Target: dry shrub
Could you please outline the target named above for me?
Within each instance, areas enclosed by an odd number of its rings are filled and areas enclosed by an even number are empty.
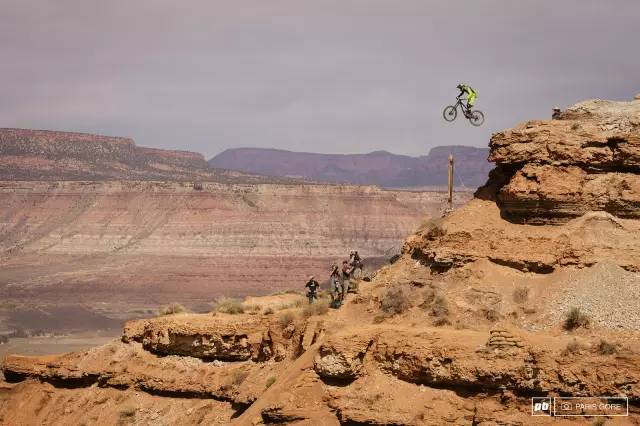
[[[567,314],[564,323],[564,328],[567,330],[573,330],[582,327],[587,329],[590,323],[590,318],[585,314],[581,311],[579,307],[572,307]]]
[[[516,303],[521,304],[525,303],[528,300],[529,294],[530,289],[527,287],[518,287],[520,288],[516,288],[513,292],[513,299]]]
[[[431,305],[431,315],[437,318],[443,318],[448,316],[450,311],[449,310],[448,302],[444,294],[439,293],[435,296]]]
[[[429,315],[435,317],[433,324],[436,326],[450,325],[451,323],[448,317],[450,312],[449,305],[446,296],[440,291],[432,287],[427,287],[423,293],[423,303],[419,306],[428,312]]]
[[[463,320],[456,320],[455,325],[454,323],[454,328],[460,330],[469,328],[468,324]]]
[[[137,408],[133,403],[129,402],[125,404],[119,409],[119,415],[121,419],[133,420],[135,416],[137,411]]]
[[[378,324],[383,322],[387,319],[387,315],[383,314],[377,314],[373,319],[373,323]]]
[[[305,318],[308,318],[312,316],[319,315],[324,315],[328,313],[329,309],[329,304],[326,300],[321,300],[311,304],[306,305],[303,309],[302,313]]]
[[[109,401],[109,397],[107,396],[99,396],[101,397],[96,397],[98,398],[94,400],[94,403],[97,405],[101,405]]]
[[[289,326],[295,322],[296,317],[294,313],[289,311],[286,311],[281,314],[279,318],[279,323],[282,328],[285,329]]]
[[[317,293],[317,295],[319,300],[330,300],[331,298],[330,292],[322,290]]]
[[[602,338],[596,347],[596,350],[599,354],[604,355],[612,355],[617,353],[618,352],[617,347],[615,344],[610,343],[603,339]]]
[[[231,376],[232,374],[232,383],[237,386],[241,385],[246,379],[248,377],[249,373],[249,372],[243,369],[239,368],[232,371]]]
[[[266,382],[266,388],[268,388],[274,384],[276,380],[276,378],[272,376],[268,378]]]
[[[433,220],[430,219],[423,222],[419,227],[418,231],[424,234],[428,240],[433,240],[446,234],[441,225],[442,221],[441,219],[437,219]]]
[[[281,310],[294,309],[303,307],[305,303],[308,303],[306,299],[307,298],[300,297],[288,303],[284,303],[277,306],[277,310]]]
[[[170,315],[174,314],[187,312],[186,308],[182,305],[177,303],[173,303],[169,305],[161,308],[160,308],[158,312],[158,315],[162,316],[166,315]]]
[[[492,322],[496,322],[500,319],[500,315],[496,310],[492,309],[487,309],[483,311],[484,316],[487,320]]]
[[[447,316],[443,317],[438,317],[434,319],[433,324],[433,325],[438,327],[447,325],[451,325],[451,323]]]
[[[255,304],[253,305],[244,305],[244,311],[250,313],[257,313],[261,311],[261,309],[260,305],[255,305]]]
[[[427,287],[423,292],[423,302],[421,306],[430,306],[431,304],[434,300],[436,296],[436,290],[432,287]]]
[[[263,313],[266,315],[271,315],[275,312],[274,311],[272,307],[269,307],[265,309]]]
[[[217,312],[229,314],[240,314],[244,313],[245,309],[243,305],[243,302],[239,299],[223,297],[216,301],[216,307],[215,309]]]
[[[404,290],[400,287],[396,287],[388,290],[384,295],[382,299],[380,309],[384,312],[391,314],[400,314],[404,312],[410,308],[410,303],[409,299]]]
[[[579,353],[585,349],[585,346],[579,342],[575,339],[568,343],[563,353],[565,355],[571,354],[575,354]]]

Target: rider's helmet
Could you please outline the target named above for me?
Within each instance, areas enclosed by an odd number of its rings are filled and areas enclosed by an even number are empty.
[[[459,83],[457,87],[458,89],[462,90],[466,85],[463,83]]]
[[[314,280],[314,276],[310,276],[309,279],[309,281]]]

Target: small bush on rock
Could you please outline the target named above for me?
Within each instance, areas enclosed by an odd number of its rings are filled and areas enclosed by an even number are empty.
[[[449,309],[448,302],[446,298],[443,294],[437,294],[434,298],[432,303],[431,310],[431,314],[437,318],[443,318],[449,316]]]
[[[284,329],[286,328],[295,322],[295,314],[292,312],[287,311],[287,312],[282,313],[279,318],[279,322],[281,327]]]
[[[564,355],[581,353],[580,352],[585,349],[585,346],[577,341],[576,339],[575,339],[570,342],[567,345],[564,351],[563,352]]]
[[[315,315],[324,315],[328,313],[329,309],[329,303],[325,300],[320,300],[312,304],[308,304],[308,305],[304,307],[302,313],[305,318],[308,318]]]
[[[169,315],[186,312],[186,308],[182,305],[177,303],[173,303],[173,304],[163,307],[159,309],[158,314],[161,316]]]
[[[410,308],[410,303],[409,299],[404,290],[400,287],[396,287],[388,290],[385,294],[382,299],[380,308],[384,312],[391,314],[400,314],[404,312]]]
[[[529,295],[529,288],[527,287],[520,287],[516,289],[515,289],[513,293],[513,299],[516,303],[521,304],[525,303],[528,299]]]
[[[383,314],[377,314],[373,319],[373,323],[378,324],[383,322],[387,319],[387,315]]]
[[[121,407],[119,411],[120,418],[124,420],[131,420],[136,416],[137,408],[133,403],[127,403]]]
[[[232,381],[234,385],[238,386],[242,384],[248,376],[249,372],[245,370],[241,369],[237,369],[232,371]]]
[[[222,297],[216,301],[216,311],[221,313],[232,314],[240,314],[244,313],[245,309],[241,300],[232,298]]]
[[[276,378],[272,376],[268,378],[266,382],[266,388],[268,388],[274,384],[276,380]]]
[[[423,302],[421,306],[430,306],[431,304],[434,300],[436,296],[436,290],[432,287],[428,287],[424,290],[423,295]]]
[[[451,325],[451,323],[447,316],[443,317],[436,317],[438,318],[434,319],[433,324],[434,326],[439,327],[447,325]]]
[[[247,305],[244,309],[246,312],[255,314],[256,313],[260,312],[261,308],[259,305]]]
[[[590,320],[588,316],[581,311],[579,307],[572,307],[567,314],[564,323],[564,328],[567,330],[573,330],[581,327],[586,328],[590,325]]]
[[[597,352],[602,355],[612,355],[616,353],[617,353],[617,348],[615,344],[610,343],[603,339],[602,338],[596,348]]]
[[[493,322],[497,322],[500,318],[500,314],[494,309],[487,309],[485,310],[484,311],[484,316],[488,321]]]

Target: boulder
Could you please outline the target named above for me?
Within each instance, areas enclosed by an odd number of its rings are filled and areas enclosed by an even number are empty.
[[[496,133],[491,138],[489,159],[497,164],[499,172],[493,173],[487,185],[477,193],[494,192],[484,197],[497,200],[504,218],[517,223],[560,224],[582,215],[589,211],[604,211],[621,218],[640,218],[640,102],[619,102],[594,100],[579,103],[558,114],[555,120],[539,120],[529,121],[507,130]]]

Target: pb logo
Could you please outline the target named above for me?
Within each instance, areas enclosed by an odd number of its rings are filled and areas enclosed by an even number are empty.
[[[551,416],[553,403],[552,402],[552,398],[542,397],[532,397],[532,416]]]

